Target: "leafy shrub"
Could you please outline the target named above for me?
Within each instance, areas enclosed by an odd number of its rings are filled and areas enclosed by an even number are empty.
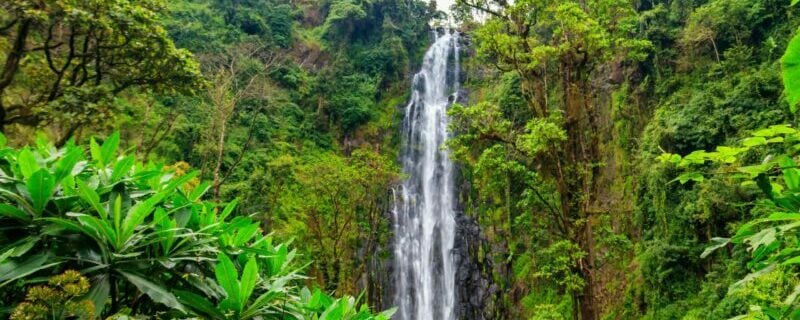
[[[60,150],[41,138],[33,148],[14,149],[6,146],[5,139],[0,136],[0,224],[0,297],[3,305],[14,305],[23,299],[16,288],[32,282],[40,276],[48,276],[67,270],[77,270],[92,283],[86,298],[92,301],[96,316],[113,315],[130,307],[130,313],[171,317],[199,315],[215,319],[243,319],[312,318],[342,312],[341,320],[356,316],[360,319],[371,319],[372,315],[354,299],[335,300],[325,295],[324,302],[308,300],[299,284],[303,277],[294,261],[296,254],[284,244],[273,243],[272,238],[263,234],[259,222],[250,217],[234,215],[236,200],[224,206],[200,200],[211,185],[196,180],[196,172],[187,172],[185,166],[168,167],[137,162],[134,155],[119,154],[120,137],[114,133],[101,144],[92,139],[87,157],[83,149],[70,143]],[[389,313],[375,315],[373,319],[388,319]]]

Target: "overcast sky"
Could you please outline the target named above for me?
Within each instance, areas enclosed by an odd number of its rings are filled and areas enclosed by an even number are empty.
[[[455,0],[436,0],[438,9],[447,13],[449,13],[449,10],[452,4],[454,4]]]

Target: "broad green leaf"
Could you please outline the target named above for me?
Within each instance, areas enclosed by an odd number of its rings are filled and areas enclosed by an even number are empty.
[[[347,306],[343,299],[338,299],[323,312],[319,319],[322,320],[338,320],[344,318],[345,310]]]
[[[54,177],[47,171],[42,168],[34,173],[27,182],[26,186],[30,195],[34,211],[36,215],[40,215],[53,195],[56,185]]]
[[[178,301],[176,297],[165,288],[146,279],[138,275],[129,272],[119,271],[119,273],[127,279],[131,283],[148,296],[154,301],[165,305],[169,307],[183,312],[187,312],[184,306]]]
[[[102,147],[100,149],[101,156],[104,164],[109,164],[113,163],[120,141],[120,137],[119,132],[114,132],[111,136],[107,137],[103,143]]]
[[[90,229],[98,235],[102,239],[115,246],[116,250],[120,248],[121,244],[117,239],[117,235],[107,221],[101,220],[95,217],[83,214],[76,215],[79,222],[84,226]]]
[[[776,235],[777,233],[775,228],[766,228],[744,239],[744,242],[748,244],[752,250],[757,249],[762,246],[767,246],[771,244],[777,240]]]
[[[217,319],[221,319],[225,318],[224,314],[223,314],[209,301],[204,297],[188,291],[178,290],[174,290],[175,295],[181,303],[189,307],[206,315],[209,315]]]
[[[257,316],[264,311],[261,309],[267,306],[271,303],[274,303],[281,298],[285,298],[285,294],[281,291],[270,290],[262,294],[254,300],[242,314],[241,317],[244,318],[251,318]]]
[[[197,172],[192,172],[172,181],[162,190],[146,200],[137,203],[132,207],[129,210],[122,223],[122,235],[119,236],[123,241],[127,241],[131,236],[136,228],[152,213],[156,205],[160,203],[178,187],[196,176]]]
[[[14,252],[14,249],[10,249],[0,254],[0,264],[4,263]]]
[[[767,140],[767,143],[782,143],[786,140],[782,137],[774,137]]]
[[[135,156],[128,156],[123,158],[114,165],[113,171],[110,178],[110,182],[114,183],[118,181],[122,178],[127,174],[128,174],[135,163]]]
[[[796,256],[792,258],[786,260],[781,263],[783,265],[789,265],[800,264],[800,256]]]
[[[753,137],[747,138],[742,141],[742,145],[749,147],[758,146],[767,144],[767,139],[764,137],[755,136],[757,137]]]
[[[100,146],[99,146],[94,137],[93,136],[90,140],[90,153],[94,161],[98,163],[98,167],[103,168],[105,167],[105,163],[103,160],[103,158]]]
[[[238,203],[238,198],[232,201],[225,206],[222,213],[219,217],[219,221],[224,221],[233,211]]]
[[[259,227],[258,223],[252,223],[243,228],[238,229],[233,241],[235,246],[242,246],[255,236],[259,232]]]
[[[30,216],[23,211],[16,207],[8,204],[0,203],[0,215],[21,220],[26,221],[30,221]]]
[[[1,264],[0,265],[0,288],[12,282],[41,270],[43,270],[55,266],[61,263],[60,261],[48,263],[49,257],[46,255],[35,255],[21,262],[7,261]]]
[[[742,279],[736,282],[730,286],[728,290],[728,295],[745,284],[753,280],[771,272],[776,268],[776,264],[770,264],[765,267],[747,275]]]
[[[73,219],[57,218],[42,218],[38,220],[51,222],[56,230],[60,229],[64,229],[75,232],[79,232],[84,234],[100,242],[100,239],[96,237],[98,236],[93,230],[86,227],[81,224],[77,223]]]
[[[782,70],[782,74],[785,90],[786,98],[792,112],[796,112],[798,102],[800,102],[800,35],[796,35],[790,40],[785,53],[781,59]]]
[[[89,300],[94,304],[96,314],[102,314],[102,313],[109,298],[110,292],[110,287],[109,276],[106,274],[102,274],[92,278],[91,283],[91,288],[86,297]]]
[[[27,148],[20,151],[17,157],[17,161],[20,171],[23,177],[27,179],[32,176],[34,172],[39,171],[40,167],[32,152]]]
[[[768,171],[772,168],[772,164],[768,163],[764,163],[764,164],[753,165],[749,166],[745,166],[737,167],[736,170],[743,173],[747,173],[751,178],[753,178]]]
[[[114,228],[118,235],[119,233],[120,235],[122,224],[121,226],[122,218],[122,212],[121,206],[122,202],[122,198],[119,194],[115,198],[113,210],[112,212],[113,216]]]
[[[780,165],[782,169],[783,177],[785,183],[789,190],[800,191],[800,169],[797,169],[794,161],[788,156],[785,156],[780,159]]]
[[[27,253],[31,249],[42,239],[38,236],[28,236],[2,248],[0,251],[4,251],[8,249],[10,252],[10,257],[20,257]]]
[[[258,281],[258,267],[254,256],[250,256],[244,268],[241,279],[240,288],[240,310],[244,310],[244,307],[248,301]]]
[[[700,256],[701,258],[705,258],[712,253],[718,249],[725,246],[729,243],[730,243],[730,239],[726,238],[721,238],[717,237],[711,239],[712,245],[708,246]]]
[[[238,279],[238,273],[233,263],[228,256],[221,252],[218,256],[218,262],[215,268],[215,273],[217,281],[219,284],[225,291],[227,295],[227,299],[232,306],[240,306],[240,299],[239,295],[241,291]]]
[[[57,183],[59,182],[67,176],[71,174],[76,164],[80,161],[83,156],[82,150],[78,148],[70,148],[64,156],[64,157],[60,159],[56,165],[55,172],[55,178]]]
[[[211,185],[209,182],[205,181],[197,185],[187,197],[189,201],[197,201],[210,189]]]
[[[682,174],[673,180],[671,181],[678,181],[682,184],[684,184],[689,181],[693,181],[700,182],[704,181],[704,178],[702,174],[698,172],[690,172]]]
[[[268,257],[268,261],[269,273],[272,276],[280,274],[283,269],[284,264],[287,260],[288,254],[288,249],[285,245],[281,245],[272,256]]]
[[[78,178],[76,184],[78,188],[78,194],[82,200],[88,203],[103,219],[107,219],[108,214],[106,210],[103,206],[100,201],[99,195],[91,188]]]

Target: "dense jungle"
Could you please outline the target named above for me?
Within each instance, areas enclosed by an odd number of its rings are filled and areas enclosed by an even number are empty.
[[[448,1],[397,0],[0,0],[0,319],[316,319],[320,320],[647,319],[800,319],[800,129],[796,129],[800,89],[800,10],[799,0],[459,0]]]

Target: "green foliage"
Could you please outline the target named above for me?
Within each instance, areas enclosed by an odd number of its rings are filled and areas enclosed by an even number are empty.
[[[32,3],[28,1],[12,1],[0,7],[0,24],[9,28],[2,35],[3,46],[0,51],[6,58],[0,83],[0,103],[4,108],[0,118],[3,125],[16,124],[35,126],[55,123],[67,129],[59,134],[72,135],[79,127],[91,124],[103,124],[116,111],[112,98],[131,88],[173,93],[190,93],[202,87],[203,83],[199,73],[199,66],[188,51],[176,48],[158,19],[158,14],[164,7],[164,2],[157,0],[133,1],[49,1]]]
[[[373,116],[375,103],[374,96],[377,89],[377,82],[373,79],[365,74],[354,74],[352,75],[334,75],[335,84],[325,88],[329,90],[329,107],[328,112],[333,120],[339,122],[344,133],[351,133],[360,126],[370,121]]]
[[[719,146],[714,152],[696,151],[684,156],[665,153],[659,157],[660,161],[671,163],[681,168],[692,168],[703,165],[707,162],[719,163],[723,169],[730,168],[735,170],[732,178],[744,180],[741,186],[759,189],[767,200],[758,203],[753,210],[755,218],[739,226],[730,238],[715,238],[713,243],[700,255],[704,258],[730,243],[746,248],[750,256],[747,266],[751,272],[729,287],[726,298],[717,308],[723,308],[732,301],[751,306],[748,310],[734,310],[740,313],[748,313],[737,318],[763,317],[774,319],[797,316],[800,312],[795,303],[798,285],[796,271],[785,268],[799,261],[795,240],[798,217],[797,194],[800,189],[800,176],[794,160],[800,138],[796,129],[787,124],[782,124],[755,131],[751,136],[741,140],[737,146],[731,147]],[[795,91],[791,79],[796,76],[792,65],[784,62],[784,80],[788,97]],[[677,178],[682,183],[692,180],[702,182],[703,175],[696,172],[688,172]],[[772,154],[754,164],[752,155],[756,149],[764,149]],[[795,48],[790,44],[785,55],[791,57]],[[795,106],[790,99],[790,107],[793,111]],[[770,292],[769,296],[762,294],[762,290]],[[770,148],[770,144],[777,144],[778,148]]]
[[[800,73],[797,69],[800,65],[800,37],[796,36],[789,42],[786,52],[781,60],[782,64],[784,86],[787,88],[786,93],[786,97],[792,112],[796,112],[797,105],[800,100],[800,79],[797,78]]]
[[[583,289],[585,284],[579,273],[575,272],[574,267],[586,254],[576,244],[566,241],[559,241],[538,252],[537,262],[540,266],[533,276],[553,281],[560,287],[569,292],[578,292]]]
[[[319,283],[325,285],[327,289],[352,291],[357,276],[348,271],[357,268],[358,248],[362,247],[368,250],[375,250],[374,246],[389,240],[388,221],[382,218],[381,210],[388,200],[387,191],[398,178],[396,165],[391,159],[369,150],[354,150],[349,159],[330,153],[308,154],[305,159],[292,159],[300,163],[291,169],[275,204],[273,221],[282,234],[295,235],[299,241],[307,244],[305,250],[317,260],[312,269]]]
[[[65,269],[81,270],[83,276],[92,280],[88,296],[97,315],[111,315],[123,311],[122,306],[131,306],[131,314],[159,314],[176,316],[195,313],[224,319],[275,318],[304,318],[318,314],[301,304],[299,280],[303,278],[293,260],[296,254],[284,244],[274,244],[271,237],[263,235],[258,222],[249,217],[233,215],[236,200],[223,207],[199,200],[211,185],[196,182],[196,173],[172,171],[156,165],[137,162],[134,156],[119,153],[120,136],[115,133],[101,143],[91,140],[89,157],[78,147],[71,143],[59,150],[43,139],[33,148],[17,150],[5,147],[0,151],[3,175],[0,196],[5,201],[0,219],[5,227],[0,238],[0,297],[7,303],[21,299],[14,287],[35,281],[36,276],[52,274]],[[63,290],[74,298],[86,292],[70,293],[75,288],[64,286]],[[81,290],[88,290],[88,281],[79,276]],[[44,297],[27,298],[32,308]],[[62,278],[54,277],[49,284],[61,286]],[[244,265],[240,273],[236,264]]]

